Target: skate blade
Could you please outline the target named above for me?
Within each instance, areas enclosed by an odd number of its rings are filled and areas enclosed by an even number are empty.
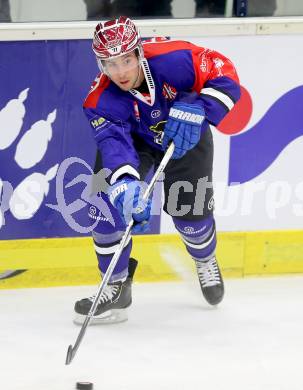
[[[103,325],[117,323],[127,321],[128,318],[127,313],[127,309],[113,309],[101,314],[98,316],[94,316],[90,321],[89,325]],[[82,315],[78,313],[76,313],[76,315],[73,321],[76,325],[82,325],[86,319],[86,315]]]

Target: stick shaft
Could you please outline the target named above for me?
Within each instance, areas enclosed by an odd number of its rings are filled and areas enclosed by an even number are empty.
[[[116,265],[118,261],[123,249],[130,235],[133,224],[133,220],[131,220],[127,227],[125,232],[113,257],[104,275],[100,284],[92,305],[88,314],[87,315],[85,320],[81,327],[80,331],[73,347],[69,346],[69,347],[66,359],[66,364],[70,364],[74,357],[77,351],[86,332],[88,326],[94,314],[100,297],[111,276]],[[155,184],[164,170],[172,155],[174,151],[174,145],[175,144],[171,143],[166,152],[150,182],[143,196],[145,200],[148,198],[153,190]]]

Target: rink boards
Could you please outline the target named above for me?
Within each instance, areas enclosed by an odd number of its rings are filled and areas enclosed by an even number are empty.
[[[0,278],[9,270],[23,270],[20,274],[5,278],[0,280],[0,288],[46,287],[55,286],[97,284],[100,280],[97,269],[95,256],[90,238],[67,238],[63,239],[43,239],[4,241],[0,243]],[[225,277],[239,277],[257,275],[273,275],[283,273],[303,273],[303,231],[269,231],[267,232],[247,232],[219,233],[217,254]],[[134,242],[132,255],[140,261],[135,281],[142,282],[175,281],[190,278],[194,275],[193,262],[187,254],[179,237],[173,235],[150,235],[134,237]]]

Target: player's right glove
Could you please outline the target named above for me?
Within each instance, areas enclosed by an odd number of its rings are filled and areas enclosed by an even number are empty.
[[[150,219],[151,201],[150,199],[146,200],[143,199],[144,187],[140,181],[126,177],[126,178],[119,180],[113,185],[109,186],[107,191],[110,201],[118,211],[125,224],[128,225],[133,217],[134,225],[132,229],[133,232],[140,233],[147,231],[149,227],[148,223]]]
[[[169,116],[164,129],[164,133],[162,145],[164,151],[172,140],[176,146],[172,157],[174,159],[178,159],[184,156],[187,151],[191,149],[199,142],[201,135],[201,126],[205,117],[204,109],[200,105],[182,102],[179,101],[174,103],[169,112]]]

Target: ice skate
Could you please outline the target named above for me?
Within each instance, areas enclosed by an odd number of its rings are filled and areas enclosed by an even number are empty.
[[[224,284],[220,270],[215,256],[213,256],[210,260],[206,261],[196,261],[196,266],[200,284],[203,295],[208,303],[211,305],[216,305],[222,301],[224,294]]]
[[[90,324],[105,324],[122,322],[127,320],[127,308],[132,304],[132,295],[131,291],[133,278],[138,262],[134,259],[130,258],[129,263],[128,276],[125,281],[119,281],[111,283],[108,283],[100,297],[95,313],[90,322]],[[91,307],[95,297],[95,294],[93,296],[77,301],[74,308],[76,315],[74,319],[74,323],[82,325]]]

